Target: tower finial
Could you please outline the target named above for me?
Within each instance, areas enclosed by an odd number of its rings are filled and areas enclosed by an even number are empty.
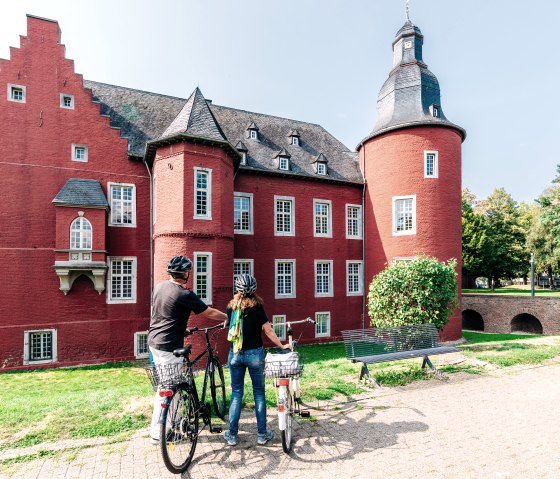
[[[406,20],[409,21],[410,21],[409,10],[409,0],[406,0]]]

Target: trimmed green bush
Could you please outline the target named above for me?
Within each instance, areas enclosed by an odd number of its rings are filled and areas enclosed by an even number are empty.
[[[457,292],[457,276],[456,269],[457,261],[451,258],[447,263],[438,261],[436,258],[418,257],[411,261],[400,261],[387,268],[374,277],[369,287],[368,300],[368,309],[371,325],[377,327],[386,327],[432,323],[440,330],[448,321],[449,315],[458,307]]]

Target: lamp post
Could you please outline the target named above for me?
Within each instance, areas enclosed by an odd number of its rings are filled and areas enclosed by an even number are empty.
[[[531,253],[531,258],[530,262],[531,266],[531,297],[533,298],[535,293],[534,288],[534,253]]]

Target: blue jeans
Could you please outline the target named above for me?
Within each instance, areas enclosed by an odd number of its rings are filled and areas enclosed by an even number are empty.
[[[233,353],[233,349],[230,349],[228,361],[231,377],[231,384],[232,392],[229,411],[229,430],[231,435],[237,435],[243,395],[244,391],[244,379],[247,368],[251,377],[258,433],[265,434],[267,430],[266,425],[266,410],[265,389],[264,366],[264,350],[262,347],[254,349]]]

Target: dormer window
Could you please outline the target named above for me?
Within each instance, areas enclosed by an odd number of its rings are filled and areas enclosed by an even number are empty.
[[[248,150],[247,148],[242,141],[239,141],[236,146],[237,151],[238,151],[241,155],[240,165],[244,166],[247,165],[247,154]]]
[[[438,118],[440,117],[440,107],[437,105],[431,105],[431,109],[432,115],[433,117]]]
[[[317,163],[317,174],[322,175],[326,175],[327,173],[327,167],[325,163]]]
[[[284,170],[289,170],[289,158],[285,157],[280,157],[279,160],[279,169]]]
[[[248,138],[252,140],[259,140],[258,132],[258,128],[254,122],[252,122],[248,127],[247,129],[248,133]]]
[[[313,161],[315,172],[319,175],[327,175],[327,159],[321,152],[318,157]]]
[[[291,131],[289,136],[290,140],[290,145],[296,146],[300,146],[300,139],[298,131],[294,129],[294,130]]]

